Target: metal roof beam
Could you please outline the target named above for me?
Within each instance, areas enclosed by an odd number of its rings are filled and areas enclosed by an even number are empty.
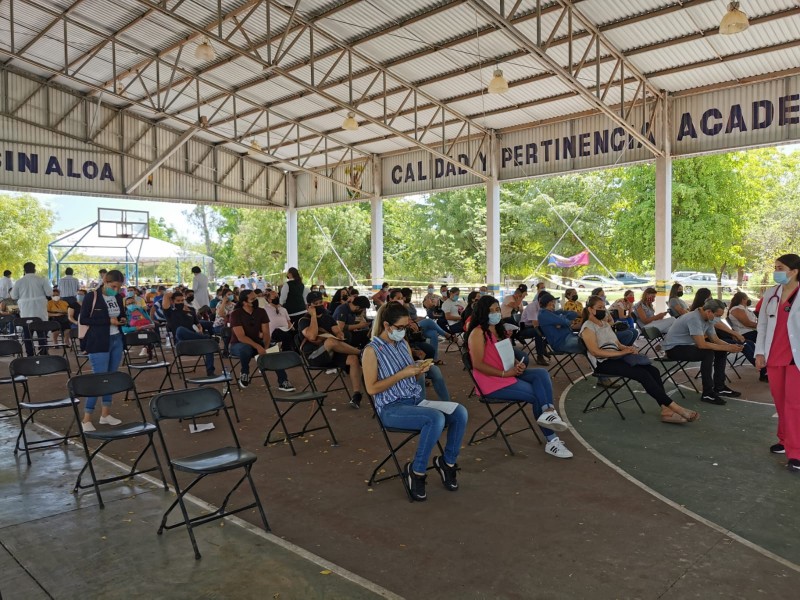
[[[482,179],[487,179],[487,175],[461,163],[455,158],[421,143],[418,139],[388,124],[383,120],[372,116],[352,104],[319,90],[314,86],[293,75],[282,68],[264,60],[256,53],[242,48],[218,35],[208,34],[209,39],[234,52],[289,80],[296,85],[316,94],[331,104],[353,113],[417,147]],[[406,83],[415,96],[421,96],[438,105],[444,114],[468,122],[470,130],[489,135],[485,128],[469,121],[434,98]],[[135,0],[141,4],[150,7],[171,18],[185,27],[197,31],[203,31],[200,26],[149,0]],[[295,20],[308,26],[308,30],[314,30],[321,35],[328,37],[332,42],[346,50],[349,54],[354,55],[354,51],[345,44],[326,32],[320,30],[300,16],[295,16]],[[383,70],[379,65],[366,56],[358,55],[359,59],[379,69]],[[403,84],[403,80],[387,71],[387,76]],[[292,9],[272,4],[279,10],[290,13]],[[447,142],[442,140],[443,145]]]
[[[616,75],[617,68],[608,82],[601,82],[598,67],[595,93],[587,90],[572,71],[571,64],[565,68],[547,52],[548,43],[542,45],[543,35],[535,42],[531,40],[514,26],[505,16],[486,4],[485,0],[467,0],[483,17],[495,24],[504,35],[536,59],[591,104],[595,106],[608,117],[617,123],[655,155],[661,156],[664,152],[657,146],[631,122],[625,118],[625,80],[626,72],[642,82],[642,100],[647,101],[648,93],[652,102],[658,102],[662,100],[661,92],[650,84],[627,59],[624,55],[608,42],[599,30],[575,8],[569,0],[557,0],[564,8],[555,28],[551,32],[551,38],[566,14],[568,20],[569,32],[572,32],[577,20],[582,26],[590,30],[599,55],[601,46],[608,52],[615,56],[621,75],[620,94],[622,98],[622,105],[619,112],[611,109],[604,101],[604,97],[607,93]],[[628,100],[634,105],[638,99],[634,97]],[[604,83],[606,91],[600,94]],[[572,42],[569,46],[571,56]]]
[[[166,151],[153,161],[134,179],[132,183],[125,187],[125,194],[129,195],[134,191],[153,173],[177,151],[196,134],[197,128],[189,128],[175,140]]]

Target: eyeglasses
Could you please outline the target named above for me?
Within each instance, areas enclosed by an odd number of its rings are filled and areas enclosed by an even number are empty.
[[[408,329],[408,326],[390,325],[393,329],[401,331],[404,331]]]

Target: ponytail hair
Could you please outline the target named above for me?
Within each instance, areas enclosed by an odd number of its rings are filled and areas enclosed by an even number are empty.
[[[585,322],[589,320],[590,316],[588,309],[599,301],[605,303],[602,297],[595,295],[591,295],[587,300],[582,312],[582,321]]]

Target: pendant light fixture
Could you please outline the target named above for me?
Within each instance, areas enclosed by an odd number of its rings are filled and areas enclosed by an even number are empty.
[[[208,38],[204,36],[202,43],[197,46],[195,52],[195,59],[203,61],[210,61],[214,59],[216,55],[215,51],[213,47],[209,42]]]
[[[740,4],[737,0],[728,4],[728,10],[721,20],[719,28],[719,34],[728,35],[739,33],[745,30],[749,27],[749,20],[747,15],[739,8]]]
[[[342,124],[342,129],[350,131],[358,130],[359,125],[355,118],[355,114],[352,112],[348,112],[347,115]]]
[[[507,80],[504,78],[502,69],[496,68],[493,73],[493,77],[490,82],[487,88],[487,92],[490,94],[503,94],[508,91],[509,87]]]
[[[253,137],[250,144],[250,148],[251,154],[259,152],[263,151],[261,146],[255,138],[256,137]]]

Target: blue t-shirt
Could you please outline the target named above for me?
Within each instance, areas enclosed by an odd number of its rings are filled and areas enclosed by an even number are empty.
[[[665,351],[678,346],[692,346],[696,345],[693,336],[716,337],[716,335],[713,321],[706,321],[698,310],[695,310],[678,317],[667,332],[664,340],[661,344]]]
[[[540,309],[538,316],[539,325],[551,346],[556,350],[560,348],[567,337],[573,334],[571,327],[571,321],[566,317],[550,310]]]

